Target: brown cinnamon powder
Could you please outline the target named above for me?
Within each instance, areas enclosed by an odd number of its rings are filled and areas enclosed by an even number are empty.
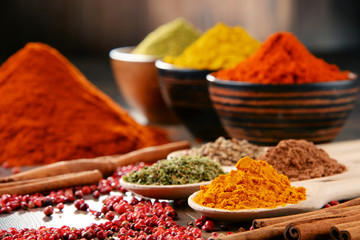
[[[277,146],[268,149],[259,159],[266,161],[274,167],[279,172],[289,177],[290,181],[296,181],[329,176],[344,172],[347,168],[342,164],[338,163],[337,160],[333,159],[322,149],[317,147],[311,142],[304,140],[289,139],[280,141]]]

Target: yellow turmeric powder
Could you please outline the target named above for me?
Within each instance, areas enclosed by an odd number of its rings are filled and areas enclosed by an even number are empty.
[[[165,62],[173,64],[177,66],[203,70],[218,70],[222,68],[228,68],[233,67],[240,62],[246,59],[256,51],[260,47],[261,43],[248,34],[244,29],[238,26],[233,27],[229,27],[222,23],[218,23],[212,28],[206,31],[205,33],[189,46],[187,47],[181,55],[176,57],[166,56],[163,60]]]
[[[302,200],[306,200],[306,189],[302,187],[292,187],[287,176],[280,174],[270,165],[265,161],[260,160],[256,161],[247,156],[238,161],[236,165],[237,170],[233,170],[229,173],[215,178],[209,185],[201,186],[201,190],[194,199],[195,202],[206,207],[233,210],[261,208],[274,208],[279,206],[283,206],[287,204],[295,204]]]

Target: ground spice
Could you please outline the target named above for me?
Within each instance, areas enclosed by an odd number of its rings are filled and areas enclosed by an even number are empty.
[[[229,173],[215,178],[209,185],[201,186],[201,190],[194,199],[195,202],[206,207],[232,210],[262,208],[274,208],[279,206],[283,206],[287,204],[295,204],[302,200],[306,200],[306,189],[302,187],[292,187],[289,180],[285,175],[277,173],[275,169],[265,161],[258,160],[254,160],[248,157],[240,159],[236,166],[237,170],[233,170]]]
[[[336,65],[326,63],[324,60],[317,58],[309,52],[306,48],[292,33],[281,32],[271,35],[251,57],[232,68],[221,70],[213,74],[216,77],[225,80],[230,80],[255,83],[264,84],[298,84],[349,79],[349,71],[341,72]]]
[[[147,185],[174,185],[195,183],[213,180],[216,177],[225,173],[220,166],[220,164],[213,161],[206,157],[194,156],[184,156],[182,157],[174,157],[170,159],[161,160],[150,166],[145,166],[144,168],[137,171],[134,171],[124,176],[124,180],[128,182]]]
[[[224,166],[230,166],[235,165],[238,161],[240,159],[247,156],[256,159],[264,153],[264,148],[250,143],[244,139],[238,139],[234,138],[230,139],[226,139],[223,137],[219,137],[213,142],[209,142],[202,145],[198,147],[194,147],[186,151],[185,156],[195,156],[199,155],[202,156],[206,156]]]
[[[201,34],[200,30],[194,27],[193,25],[182,18],[178,18],[159,27],[145,37],[143,41],[139,43],[132,53],[135,54],[152,55],[156,56],[160,58],[166,56],[177,56],[181,54],[185,48],[195,41]]]
[[[311,142],[304,140],[287,139],[279,142],[277,146],[268,149],[260,158],[261,159],[268,162],[271,165],[280,173],[289,177],[290,181],[296,181],[329,176],[341,173],[345,171],[346,167],[330,157],[323,149],[318,148]]]
[[[165,57],[164,61],[178,66],[202,70],[204,69],[209,70],[215,70],[232,67],[244,60],[254,53],[259,48],[261,43],[248,34],[244,29],[238,26],[233,27],[229,27],[222,23],[218,23],[212,28],[208,30],[198,39],[194,43],[187,47],[181,55],[177,57]]]
[[[129,114],[106,95],[94,86],[62,55],[55,49],[41,43],[30,43],[8,59],[0,68],[0,132],[0,163],[6,162],[11,166],[44,164],[64,160],[83,158],[91,158],[104,155],[120,154],[148,146],[161,144],[169,141],[163,131],[139,125]]]

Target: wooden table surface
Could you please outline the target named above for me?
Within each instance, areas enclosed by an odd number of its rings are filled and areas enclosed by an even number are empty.
[[[14,227],[18,229],[25,228],[37,228],[41,226],[58,227],[65,225],[79,228],[80,227],[85,227],[93,223],[98,223],[105,220],[99,220],[89,213],[81,211],[77,211],[72,203],[65,206],[62,212],[55,211],[51,217],[47,217],[42,213],[43,209],[39,208],[25,211],[21,210],[16,211],[9,214],[4,214],[0,215],[0,229],[7,229],[10,227]],[[332,157],[343,163],[351,162],[360,164],[360,140],[352,140],[350,141],[345,141],[319,145],[322,148]],[[174,207],[178,214],[176,220],[178,224],[186,226],[188,222],[193,222],[201,216],[186,205],[186,201],[181,207],[175,206]],[[107,196],[103,196],[97,201],[93,200],[91,196],[87,201],[91,209],[98,210],[102,205],[101,200]],[[235,228],[244,226],[248,227],[250,223],[236,223]],[[3,168],[0,172],[0,177],[8,174]],[[119,194],[121,193],[114,192],[110,194]]]

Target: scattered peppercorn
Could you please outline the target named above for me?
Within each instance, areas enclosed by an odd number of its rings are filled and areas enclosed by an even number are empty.
[[[53,206],[49,206],[45,207],[43,211],[46,216],[51,216],[53,214],[54,210]]]
[[[83,194],[83,195],[87,195],[91,193],[91,188],[88,186],[83,186],[81,190]]]
[[[339,203],[339,201],[333,200],[328,203],[332,206],[340,204]]]
[[[1,166],[1,167],[6,168],[10,168],[10,164],[6,161],[4,161]]]
[[[63,203],[59,203],[56,205],[56,209],[57,207],[60,211],[64,208],[64,204]]]
[[[93,193],[93,197],[96,199],[99,199],[101,195],[101,193],[97,190],[96,189]]]
[[[9,239],[20,239],[25,235],[30,239],[92,239],[96,238],[101,239],[105,239],[110,238],[115,235],[117,239],[124,240],[129,238],[150,240],[153,239],[201,239],[202,231],[191,225],[186,228],[176,224],[174,220],[166,213],[175,211],[168,202],[152,201],[144,199],[140,199],[134,206],[122,196],[110,196],[103,201],[104,206],[110,209],[113,206],[122,205],[126,210],[122,215],[110,210],[107,215],[111,213],[118,216],[107,222],[98,224],[94,223],[84,228],[77,229],[66,226],[59,228],[48,228],[43,226],[38,229],[19,229],[11,228],[7,230],[0,230],[0,239],[8,240]],[[78,199],[76,202],[84,203],[82,199]],[[9,236],[11,238],[5,238]]]
[[[211,237],[215,237],[214,238],[219,236],[219,233],[215,232],[212,232],[211,235]]]
[[[83,194],[82,190],[79,190],[75,191],[75,197],[78,198],[83,198],[84,194]]]
[[[12,174],[16,174],[21,172],[21,168],[18,166],[14,167],[11,169]]]
[[[201,239],[201,230],[193,226],[184,227],[176,224],[172,216],[176,216],[176,212],[168,202],[152,201],[144,199],[132,199],[127,201],[121,196],[110,196],[102,201],[108,212],[114,212],[114,218],[110,221],[98,224],[94,223],[87,227],[78,229],[65,226],[60,228],[48,227],[43,226],[37,229],[20,229],[10,228],[6,230],[0,229],[0,239],[6,240],[13,239],[28,239],[93,239],[97,237],[99,239],[110,239],[114,236],[121,240],[132,238],[149,240],[154,239]],[[60,209],[61,203],[72,202],[78,210],[81,206],[86,204],[83,198],[75,199],[74,192],[80,190],[84,192],[84,188],[75,187],[70,189],[61,189],[56,191],[52,191],[46,195],[38,193],[31,195],[12,195],[4,194],[0,196],[0,214],[14,211],[26,205],[30,208],[39,207],[43,207],[45,204],[52,204]],[[120,189],[120,193],[125,190],[119,186],[119,181],[122,176],[127,173],[144,166],[144,164],[140,164],[135,166],[128,166],[119,168],[114,175],[106,179],[101,180],[97,186],[89,186],[92,192],[109,186],[113,189]],[[97,217],[106,218],[106,214],[88,208],[87,211]],[[141,227],[139,231],[131,230],[131,226],[139,223]],[[48,205],[44,210],[54,208],[52,205]]]
[[[89,207],[87,203],[83,202],[85,203],[83,203],[80,205],[80,209],[78,210],[87,211]]]
[[[101,209],[101,213],[105,214],[110,211],[110,208],[108,206],[104,205]]]
[[[84,199],[79,199],[75,201],[74,204],[75,208],[79,210],[81,210],[81,206],[84,202]]]
[[[207,220],[201,228],[203,228],[201,229],[207,232],[212,232],[214,230],[215,226],[214,222],[211,220]]]
[[[339,203],[339,201],[333,200],[323,206],[323,208],[327,208],[332,206],[340,204]]]
[[[107,220],[113,220],[115,216],[115,213],[112,211],[108,211],[110,212],[107,212],[105,216]]]

